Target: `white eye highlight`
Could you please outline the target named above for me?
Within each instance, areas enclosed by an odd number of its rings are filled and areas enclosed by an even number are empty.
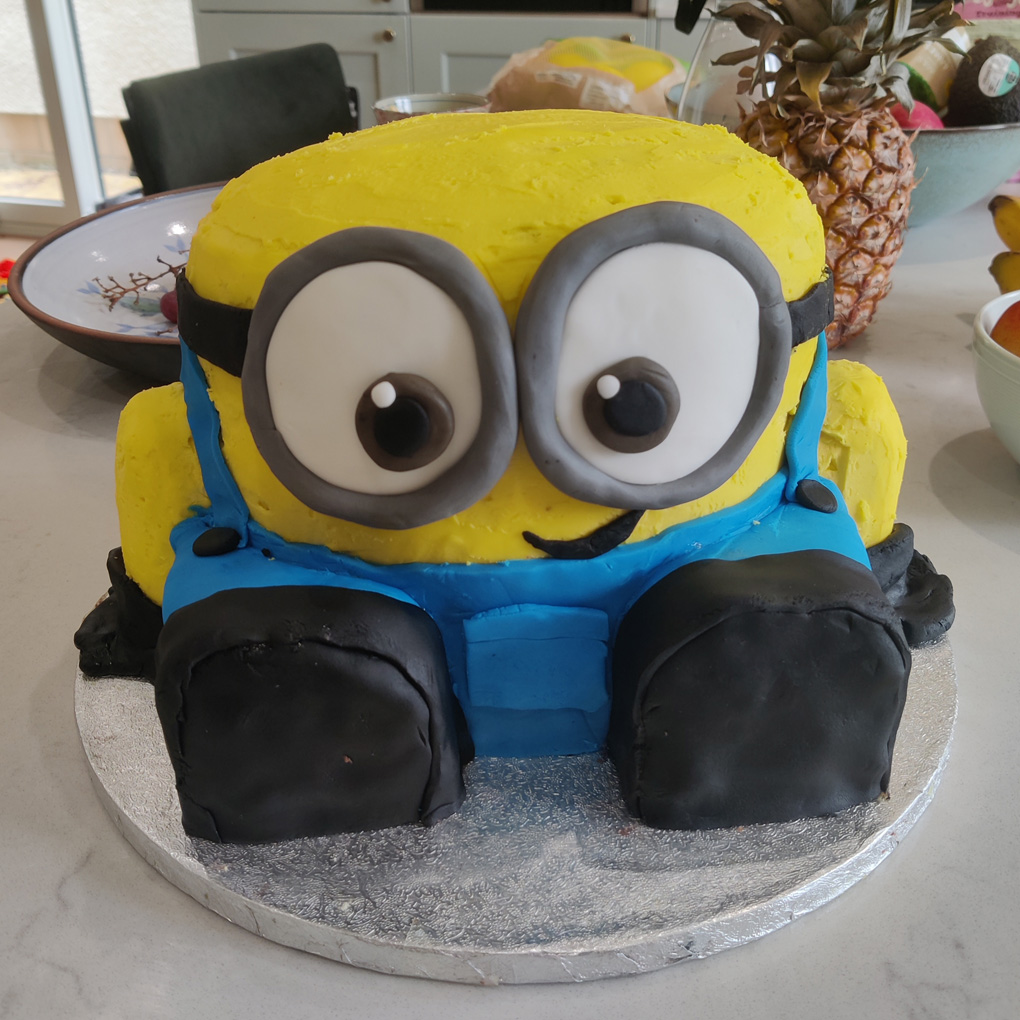
[[[274,426],[293,457],[322,481],[355,493],[390,495],[414,492],[441,476],[461,459],[478,434],[482,410],[482,392],[474,339],[464,313],[446,292],[411,269],[392,262],[368,261],[336,266],[313,278],[290,299],[273,328],[265,357],[266,388]],[[411,407],[423,436],[415,441],[425,449],[441,450],[425,464],[388,469],[384,457],[371,455],[359,435],[356,418],[365,396],[379,410],[392,408],[399,396],[392,379],[416,379]],[[430,406],[445,405],[445,444],[427,445]],[[435,395],[434,401],[419,396],[426,391]]]
[[[392,406],[397,398],[396,390],[392,383],[384,381],[375,385],[370,391],[372,403],[379,409],[383,409]]]
[[[596,384],[596,388],[599,396],[605,400],[610,400],[616,396],[620,392],[621,386],[620,380],[615,375],[607,374],[599,377]]]
[[[682,478],[709,462],[737,430],[748,408],[758,367],[760,334],[758,298],[747,279],[727,260],[702,248],[676,243],[654,242],[625,249],[602,262],[577,289],[565,316],[555,394],[556,419],[564,439],[581,457],[609,477],[628,484],[654,485]],[[652,448],[642,449],[629,438],[615,444],[601,425],[593,430],[591,398],[585,413],[585,392],[595,393],[606,402],[608,429],[621,427],[610,402],[628,401],[624,408],[630,418],[662,393],[662,406],[651,420],[668,422]],[[630,359],[655,367],[655,372],[623,384],[610,370]]]

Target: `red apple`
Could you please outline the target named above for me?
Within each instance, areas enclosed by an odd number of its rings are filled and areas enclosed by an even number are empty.
[[[930,107],[925,104],[915,100],[913,107],[909,112],[902,104],[896,103],[890,108],[893,116],[904,130],[929,129],[940,129],[945,126],[937,113]]]
[[[1002,314],[990,332],[991,338],[1002,347],[1015,355],[1020,356],[1020,300],[1012,304]]]

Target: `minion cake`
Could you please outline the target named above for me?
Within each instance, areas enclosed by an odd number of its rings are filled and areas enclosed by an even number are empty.
[[[268,161],[227,184],[198,228],[179,288],[182,380],[138,395],[124,408],[117,440],[117,500],[123,545],[110,554],[111,595],[86,620],[76,638],[85,675],[138,674],[151,678],[188,834],[220,841],[266,841],[442,820],[462,803],[462,767],[473,755],[515,757],[609,753],[629,811],[661,828],[726,827],[837,812],[886,790],[914,645],[935,639],[952,621],[951,589],[894,521],[905,453],[904,434],[883,383],[861,365],[825,362],[832,298],[821,223],[802,186],[776,164],[722,130],[642,116],[561,110],[419,117],[344,136]]]

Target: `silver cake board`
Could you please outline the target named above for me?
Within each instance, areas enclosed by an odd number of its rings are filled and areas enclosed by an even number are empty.
[[[474,984],[574,982],[651,971],[750,942],[828,902],[867,875],[897,846],[931,800],[945,767],[956,714],[956,675],[950,644],[945,640],[914,653],[907,703],[897,741],[889,797],[829,817],[724,830],[673,832],[652,829],[628,816],[618,795],[612,766],[597,755],[535,759],[479,759],[466,769],[467,798],[459,813],[431,828],[417,826],[257,845],[224,845],[188,838],[181,827],[173,777],[148,683],[130,679],[75,680],[77,724],[98,795],[124,836],[149,864],[198,902],[251,932],[281,944],[374,971]]]

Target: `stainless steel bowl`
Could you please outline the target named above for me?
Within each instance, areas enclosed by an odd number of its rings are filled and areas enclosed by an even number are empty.
[[[488,98],[481,95],[462,93],[419,93],[393,96],[381,99],[372,105],[378,123],[382,124],[415,116],[435,113],[454,112],[488,112]]]

